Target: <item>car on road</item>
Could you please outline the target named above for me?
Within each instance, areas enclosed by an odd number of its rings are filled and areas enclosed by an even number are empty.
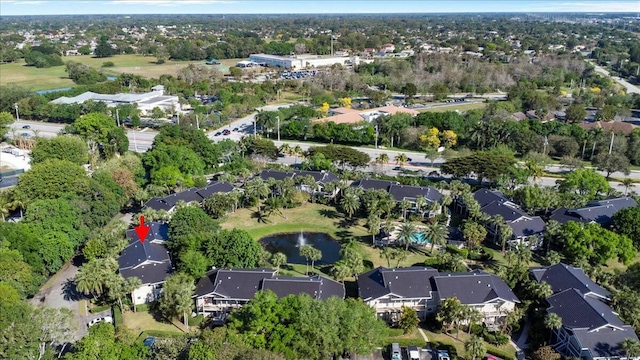
[[[88,324],[89,328],[90,327],[99,323],[104,322],[109,323],[113,323],[113,318],[110,316],[103,316],[105,317],[101,317],[91,320]]]
[[[407,162],[411,162],[414,160],[411,158],[407,158]]]
[[[20,134],[22,137],[26,137],[27,138],[31,136],[29,133],[22,133]]]
[[[396,171],[402,171],[403,169],[402,167],[398,166],[395,167],[391,170]]]
[[[31,129],[31,126],[29,125],[25,125],[21,127],[24,129]]]
[[[226,136],[230,135],[231,131],[227,129],[226,129],[221,133],[225,136]]]
[[[235,128],[234,127],[232,131],[236,132],[240,130],[238,129],[240,128],[236,127]]]
[[[220,136],[221,134],[221,132],[217,132],[213,135],[216,136]]]

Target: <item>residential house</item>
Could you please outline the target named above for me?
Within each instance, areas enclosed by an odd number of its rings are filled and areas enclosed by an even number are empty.
[[[545,282],[550,285],[554,293],[558,293],[570,289],[576,289],[585,295],[587,295],[607,301],[611,299],[611,293],[597,284],[587,276],[581,268],[575,267],[563,263],[559,263],[548,267],[529,269],[534,280],[538,282]]]
[[[583,223],[597,223],[603,226],[608,226],[611,222],[614,215],[620,210],[638,206],[635,200],[630,197],[615,198],[602,200],[589,201],[585,207],[573,209],[559,208],[553,211],[549,220],[554,220],[562,224],[572,221]]]
[[[418,212],[418,208],[416,205],[417,198],[422,197],[427,201],[427,208],[420,209],[421,212],[425,212],[423,216],[430,217],[434,217],[442,212],[441,207],[431,207],[429,204],[439,203],[443,195],[435,188],[427,186],[417,186],[403,185],[397,182],[391,181],[365,178],[357,181],[351,184],[352,187],[359,187],[365,190],[384,190],[391,194],[395,200],[399,203],[406,200],[411,204],[410,208],[406,211],[413,212]]]
[[[150,208],[156,210],[163,210],[171,213],[179,202],[191,203],[192,202],[202,203],[206,199],[217,193],[228,193],[234,190],[235,188],[232,184],[222,181],[214,182],[200,189],[196,188],[191,188],[184,191],[172,194],[162,198],[158,197],[152,198],[145,203],[145,208]]]
[[[277,276],[276,271],[272,269],[215,269],[208,272],[198,281],[194,297],[197,313],[210,316],[215,320],[224,321],[230,312],[241,307],[254,297],[257,292],[269,290],[274,292],[279,297],[304,293],[318,300],[322,300],[335,296],[345,298],[345,290],[343,284],[321,276],[303,277],[285,277]]]
[[[456,273],[439,275],[433,278],[438,292],[438,297],[440,301],[453,297],[456,297],[461,303],[477,310],[483,315],[483,323],[491,330],[497,330],[502,324],[508,313],[513,311],[516,303],[520,302],[506,283],[498,276],[477,270],[466,273]]]
[[[497,276],[479,271],[467,273],[441,274],[435,269],[427,267],[414,267],[390,269],[379,267],[359,276],[357,281],[359,297],[366,303],[374,309],[379,317],[391,323],[399,321],[403,306],[415,309],[420,319],[424,320],[427,316],[435,314],[441,301],[454,296],[459,299],[461,303],[477,309],[482,313],[484,322],[490,328],[498,326],[519,301],[505,282]]]
[[[324,190],[327,183],[334,181],[339,181],[339,177],[334,173],[326,171],[311,171],[297,170],[290,172],[271,169],[267,169],[262,171],[261,171],[258,177],[265,181],[272,179],[279,181],[289,178],[295,181],[301,178],[301,177],[310,176],[315,180],[316,184],[314,188],[312,188],[306,184],[298,184],[296,187],[301,191],[303,191],[315,196],[322,196],[330,198],[334,197],[340,191],[337,188],[331,192],[327,192]]]
[[[393,44],[388,43],[388,44],[383,44],[380,50],[381,52],[390,53],[394,52],[395,50],[395,45]]]
[[[398,113],[405,113],[414,116],[420,114],[417,110],[390,105],[381,107],[364,110],[359,110],[347,108],[335,108],[330,110],[330,116],[316,120],[314,122],[333,122],[337,124],[356,124],[365,121],[371,123],[380,116],[389,115],[394,115]]]
[[[473,196],[480,206],[481,211],[488,216],[494,216],[499,215],[503,217],[506,223],[512,230],[512,235],[506,242],[511,246],[522,243],[534,249],[539,248],[542,244],[544,230],[546,225],[540,216],[532,216],[523,211],[519,206],[504,196],[499,190],[480,189],[473,194]],[[487,230],[498,245],[501,241],[496,225],[488,225]],[[456,203],[456,209],[464,214],[467,211],[464,204],[459,197]]]
[[[166,248],[165,243],[168,239],[168,226],[166,223],[152,222],[147,225],[151,228],[144,242],[139,240],[136,232],[132,229],[127,231],[126,236],[129,240],[129,244],[122,252],[117,260],[119,267],[119,272],[124,278],[137,277],[143,284],[131,293],[133,303],[137,305],[155,301],[159,298],[162,288],[167,276],[171,273],[173,268],[169,253]]]
[[[612,132],[616,134],[621,134],[628,135],[632,133],[637,126],[629,122],[616,121],[612,121],[606,122],[597,121],[595,122],[590,122],[580,123],[579,126],[587,131],[594,128],[600,128],[608,133]]]
[[[359,297],[376,311],[378,317],[392,323],[399,321],[403,305],[415,309],[419,318],[423,321],[428,315],[436,312],[439,302],[436,292],[435,284],[431,279],[439,274],[437,270],[429,267],[415,267],[391,269],[380,267],[358,276],[357,283]]]
[[[554,331],[556,341],[552,346],[560,353],[566,356],[578,357],[588,360],[598,360],[629,359],[621,347],[621,343],[627,338],[639,340],[632,327],[623,323],[616,314],[608,305],[594,297],[582,293],[576,289],[572,288],[560,292],[547,298],[549,305],[547,312],[557,314],[562,320],[562,327]],[[639,359],[639,356],[632,359]]]
[[[538,282],[547,282],[555,294],[547,298],[548,305],[547,312],[557,314],[562,319],[562,327],[553,331],[554,339],[552,345],[558,352],[567,357],[571,356],[591,360],[628,359],[619,345],[627,338],[638,339],[631,326],[624,324],[607,304],[611,297],[611,293],[594,282],[579,268],[560,263],[544,268],[535,268],[530,270],[531,277]]]

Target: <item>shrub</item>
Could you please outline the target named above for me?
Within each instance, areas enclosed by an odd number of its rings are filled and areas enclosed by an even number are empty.
[[[497,349],[489,349],[488,348],[487,353],[498,357],[505,360],[514,360],[514,357],[508,353],[504,351]]]
[[[92,307],[89,311],[92,313],[99,313],[103,311],[107,310],[112,307],[110,306],[112,305],[102,305],[100,306],[96,306]]]
[[[204,315],[200,314],[195,317],[189,317],[188,320],[188,325],[191,326],[200,326],[203,322],[205,319]]]
[[[482,336],[485,329],[482,325],[476,324],[472,324],[471,327],[471,332],[473,335]]]
[[[157,65],[160,65],[165,63],[165,60],[163,59],[158,59],[156,62]]]
[[[446,247],[446,251],[453,254],[457,254],[466,259],[468,256],[468,249],[464,248],[465,249],[460,249],[454,246],[449,245]]]
[[[114,319],[114,326],[116,326],[116,327],[122,324],[123,324],[123,318],[121,309],[117,306],[115,306],[113,307]]]
[[[106,61],[108,62],[104,62],[102,65],[103,68],[114,67],[115,67],[115,66],[114,62],[110,61]]]

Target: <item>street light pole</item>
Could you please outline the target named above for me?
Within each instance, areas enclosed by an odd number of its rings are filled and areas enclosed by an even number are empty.
[[[16,112],[16,121],[19,122],[20,120],[19,116],[18,103],[16,103],[18,102],[14,103],[14,107]]]
[[[613,145],[614,141],[615,133],[612,132],[612,134],[609,150],[609,154],[613,153],[612,152]]]
[[[280,120],[279,116],[276,117],[277,121],[277,136],[279,142],[280,140]]]
[[[197,113],[196,116],[197,129],[199,129],[199,119]]]
[[[379,129],[379,128],[377,124],[375,126],[375,147],[377,150],[378,146]]]
[[[120,127],[119,114],[119,110],[120,109],[116,108],[116,114],[117,126]]]

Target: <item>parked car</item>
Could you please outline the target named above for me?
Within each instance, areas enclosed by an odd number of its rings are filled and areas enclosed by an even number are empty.
[[[21,127],[24,129],[31,129],[31,126],[29,125],[25,125]]]
[[[27,138],[32,136],[28,133],[21,133],[21,136]]]
[[[227,129],[226,129],[221,133],[225,136],[226,136],[230,135],[231,131]]]
[[[408,346],[407,349],[407,356],[409,360],[420,360],[420,354],[419,350],[417,346]]]
[[[220,136],[221,134],[221,132],[217,132],[213,135],[216,136]]]
[[[89,328],[90,327],[96,324],[103,322],[109,323],[113,323],[113,318],[110,316],[103,316],[105,317],[101,317],[91,320],[88,324]]]
[[[402,171],[402,167],[398,166],[395,167],[391,170],[398,171]]]
[[[437,350],[438,360],[451,360],[447,350]]]
[[[392,343],[391,348],[391,360],[402,360],[401,349],[399,343]]]
[[[232,128],[234,129],[232,130],[236,132],[240,130],[239,129],[238,127],[234,127],[236,128]]]

